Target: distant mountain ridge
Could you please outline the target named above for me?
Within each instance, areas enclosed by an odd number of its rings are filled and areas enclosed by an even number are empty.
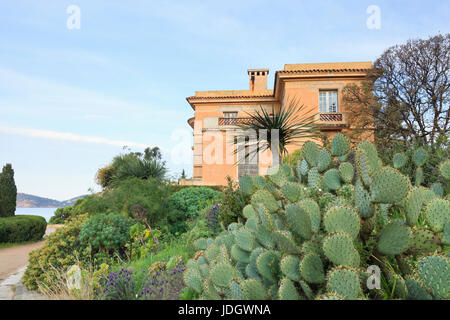
[[[40,208],[57,208],[70,206],[74,204],[76,200],[86,197],[88,195],[84,195],[69,199],[70,200],[61,201],[32,195],[23,193],[17,193],[17,199],[16,203],[17,207]]]

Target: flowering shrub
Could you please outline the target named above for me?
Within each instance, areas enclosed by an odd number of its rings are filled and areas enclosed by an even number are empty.
[[[102,291],[101,298],[108,300],[172,300],[177,299],[184,288],[183,273],[185,269],[183,261],[180,259],[174,268],[169,269],[161,268],[156,268],[150,272],[144,269],[141,274],[135,271],[123,268],[117,272],[111,272],[103,277],[101,282],[103,287]],[[145,278],[140,285],[138,279],[141,275]]]
[[[25,286],[31,290],[37,290],[40,284],[49,285],[52,281],[52,270],[57,269],[64,272],[71,266],[79,262],[83,266],[88,265],[91,257],[91,251],[81,244],[79,236],[82,224],[86,221],[87,216],[82,215],[74,219],[63,228],[57,229],[54,233],[50,234],[42,247],[31,252],[29,256],[29,263],[22,280]]]
[[[139,259],[154,251],[158,248],[157,242],[161,235],[161,231],[157,229],[150,230],[140,223],[136,223],[130,227],[130,233],[131,243],[127,243],[125,246],[128,250],[129,257],[133,260]]]
[[[150,273],[144,282],[143,288],[138,296],[139,299],[152,300],[173,300],[178,299],[180,294],[185,287],[183,277],[183,273],[185,270],[184,262],[180,259],[173,269],[167,269],[154,273]]]
[[[135,273],[133,271],[123,268],[118,272],[113,271],[106,275],[101,280],[101,284],[103,288],[102,293],[102,298],[106,300],[132,300],[136,299],[135,277]]]
[[[206,222],[207,225],[209,230],[213,233],[216,233],[219,229],[220,227],[219,220],[220,206],[221,205],[217,204],[213,206],[207,211],[207,212],[205,216]]]

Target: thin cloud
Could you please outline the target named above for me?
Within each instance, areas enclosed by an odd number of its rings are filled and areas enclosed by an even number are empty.
[[[86,136],[65,132],[61,132],[46,130],[22,128],[0,125],[0,132],[8,134],[18,135],[36,138],[67,141],[75,142],[90,143],[107,145],[123,147],[124,146],[139,148],[144,149],[151,146],[144,144],[130,141],[112,140],[100,137]]]

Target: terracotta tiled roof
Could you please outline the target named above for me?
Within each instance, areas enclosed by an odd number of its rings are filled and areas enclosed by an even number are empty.
[[[371,68],[361,69],[363,68],[353,68],[351,69],[313,69],[301,70],[303,69],[297,70],[281,70],[276,72],[279,73],[317,73],[324,72],[322,73],[335,72],[362,72],[367,71]]]
[[[240,95],[220,96],[192,96],[185,98],[188,100],[193,100],[212,99],[233,99],[252,98],[266,98],[273,97],[273,94],[269,94],[267,95]]]
[[[339,72],[352,71],[359,70],[364,71],[372,68],[372,62],[339,62],[337,63],[314,63],[292,64],[285,64],[284,69],[278,72]]]

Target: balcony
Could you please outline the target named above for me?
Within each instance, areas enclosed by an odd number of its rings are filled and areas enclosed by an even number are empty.
[[[348,126],[347,117],[347,113],[338,112],[336,113],[319,113],[316,122],[319,127],[344,127]]]
[[[246,124],[250,123],[251,119],[252,118],[246,117],[219,117],[218,120],[218,125],[221,126],[236,126],[242,124]]]

